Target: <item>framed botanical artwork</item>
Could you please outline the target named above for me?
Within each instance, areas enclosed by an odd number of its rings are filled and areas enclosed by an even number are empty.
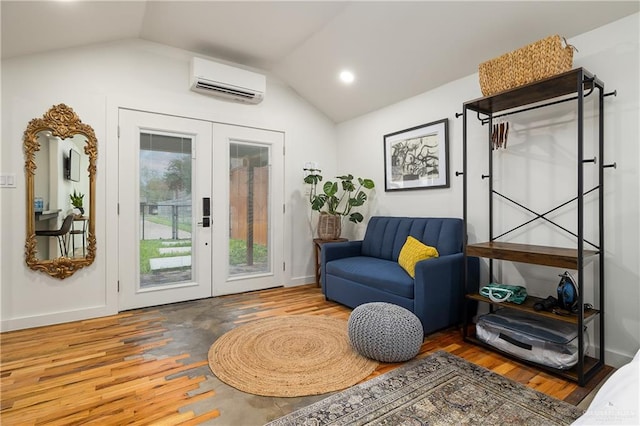
[[[448,119],[441,120],[385,135],[384,140],[385,184],[385,191],[420,189],[445,188],[449,187],[449,166]]]

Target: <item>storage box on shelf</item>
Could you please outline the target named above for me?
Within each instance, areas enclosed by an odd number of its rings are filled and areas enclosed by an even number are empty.
[[[553,35],[535,42],[511,52],[506,53],[494,59],[479,64],[479,78],[482,94],[488,96],[567,71],[572,68],[573,54],[574,48],[566,43],[559,35]]]

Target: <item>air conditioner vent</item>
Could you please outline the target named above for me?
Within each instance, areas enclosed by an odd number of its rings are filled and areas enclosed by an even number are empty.
[[[256,94],[254,93],[228,87],[221,86],[217,84],[209,83],[202,81],[197,81],[195,89],[211,90],[228,94],[232,96],[236,96],[243,97],[249,99],[255,98]]]
[[[191,62],[191,90],[196,92],[241,102],[255,104],[259,103],[263,100],[266,84],[266,76],[242,69],[198,58],[193,58]]]

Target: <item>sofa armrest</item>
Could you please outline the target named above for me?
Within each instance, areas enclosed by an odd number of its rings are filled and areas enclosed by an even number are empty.
[[[322,244],[321,255],[320,273],[321,277],[321,285],[324,293],[325,286],[326,268],[326,263],[333,260],[361,255],[362,240],[358,240],[354,241],[329,243]]]
[[[326,243],[322,245],[321,256],[321,261],[322,265],[329,261],[348,257],[352,257],[361,255],[362,241],[348,241],[344,242]]]
[[[469,279],[468,288],[464,291],[464,253],[457,253],[449,255],[418,262],[416,266],[414,297],[416,315],[422,320],[425,334],[453,325],[460,323],[464,305],[464,292],[477,291],[479,275],[479,259],[475,257],[467,257]]]

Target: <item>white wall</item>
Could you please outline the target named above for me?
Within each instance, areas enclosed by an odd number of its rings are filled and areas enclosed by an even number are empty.
[[[188,91],[190,52],[142,41],[126,41],[12,59],[2,61],[2,151],[0,167],[3,173],[17,173],[17,189],[1,191],[2,219],[1,330],[8,330],[100,316],[117,312],[117,263],[113,253],[117,251],[117,237],[113,231],[117,223],[117,175],[117,110],[119,106],[134,107],[215,121],[242,124],[283,131],[285,135],[286,156],[284,196],[287,205],[285,221],[285,286],[313,282],[312,251],[310,228],[302,198],[302,167],[306,161],[317,161],[329,171],[335,170],[335,125],[285,85],[268,75],[265,101],[258,106],[235,104]],[[97,255],[94,264],[61,281],[28,269],[24,262],[25,216],[25,185],[23,167],[22,133],[32,118],[41,117],[53,104],[65,103],[73,108],[82,120],[94,128],[98,141],[96,212]]]
[[[463,103],[481,96],[477,73],[431,91],[347,122],[338,125],[339,150],[338,169],[374,178],[377,188],[371,213],[385,215],[442,216],[462,217],[462,177],[455,177],[455,171],[462,170],[462,118],[455,118],[455,112],[461,112]],[[639,200],[639,137],[638,118],[640,114],[639,15],[635,14],[611,24],[573,38],[569,41],[580,50],[574,57],[574,67],[585,67],[605,82],[605,92],[617,90],[618,96],[605,98],[605,148],[604,163],[617,162],[617,169],[607,169],[605,173],[605,279],[606,363],[616,366],[628,361],[640,346],[640,299]],[[493,154],[502,159],[502,168],[494,171],[498,185],[502,185],[505,193],[543,212],[576,193],[575,154],[575,115],[563,106],[541,112],[510,117],[512,128],[507,149]],[[383,135],[445,118],[449,118],[450,189],[384,192]],[[487,182],[480,179],[480,175],[488,172],[488,152],[485,142],[487,129],[472,116],[469,121],[469,237],[471,242],[488,239]],[[525,266],[498,268],[499,278],[515,284],[527,284],[531,294],[545,296],[555,293],[558,269]],[[538,221],[525,232],[517,232],[512,241],[571,246],[575,239],[557,236],[556,230]],[[497,213],[501,221],[516,226],[523,215],[509,207],[502,207]],[[565,226],[575,225],[575,203],[569,208],[551,215]],[[587,101],[585,135],[593,130],[592,109]],[[350,228],[351,237],[362,237],[365,227]],[[594,202],[585,201],[587,217],[593,218]],[[585,158],[594,153],[591,139],[585,146]],[[585,234],[592,236],[597,228],[588,224]],[[588,286],[587,300],[595,297],[592,286]],[[592,267],[587,270],[588,281],[594,275]],[[585,175],[596,169],[585,165]],[[593,182],[592,176],[587,176],[584,181]],[[367,161],[353,161],[359,157]]]

